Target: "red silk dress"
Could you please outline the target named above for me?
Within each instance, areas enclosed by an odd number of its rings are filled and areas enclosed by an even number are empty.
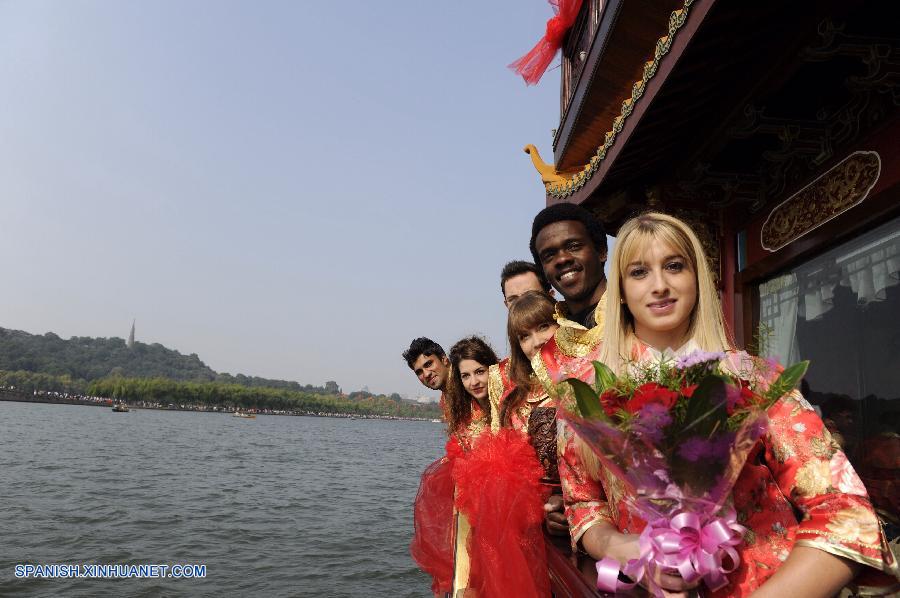
[[[451,433],[446,456],[432,464],[423,475],[414,508],[415,534],[409,550],[421,569],[432,575],[432,593],[439,594],[452,590],[454,577],[459,577],[458,563],[463,561],[468,568],[466,588],[482,598],[498,598],[512,595],[530,598],[549,597],[549,584],[541,525],[543,521],[543,494],[540,480],[543,472],[526,437],[516,430],[499,429],[498,401],[492,396],[490,423],[482,410],[474,403],[472,416],[467,424],[459,426]],[[465,542],[465,554],[454,553],[457,529]],[[456,512],[465,523],[457,527]]]
[[[711,596],[748,596],[768,579],[788,557],[793,545],[813,547],[867,566],[854,582],[856,586],[879,587],[885,592],[897,591],[898,567],[861,480],[814,410],[798,391],[793,391],[769,408],[770,427],[766,435],[757,442],[735,485],[733,499],[739,522],[749,529],[740,548],[741,566],[729,576],[729,584]],[[600,521],[608,521],[624,533],[640,533],[646,524],[632,515],[624,504],[621,484],[601,470],[599,483],[590,475],[582,457],[583,448],[568,427],[562,425],[559,438],[559,466],[567,512],[573,529],[573,541],[593,525]],[[638,346],[637,356],[642,357],[653,350]],[[590,382],[594,378],[591,370],[583,380]]]
[[[558,303],[555,318],[560,327],[531,362],[535,375],[554,403],[558,405],[561,398],[556,392],[556,383],[570,377],[593,381],[594,373],[593,361],[598,360],[606,299],[605,294],[594,311],[595,327],[589,329],[566,318],[564,304]],[[614,523],[602,494],[601,486],[597,480],[585,474],[582,468],[574,470],[570,464],[576,462],[576,456],[571,452],[575,449],[574,434],[569,428],[559,421],[556,440],[558,475],[561,481],[565,507],[565,513],[570,525],[570,534],[573,552],[577,550],[578,542],[586,530],[602,521]]]

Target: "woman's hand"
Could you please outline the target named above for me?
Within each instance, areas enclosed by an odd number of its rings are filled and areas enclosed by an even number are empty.
[[[613,558],[623,565],[629,561],[640,557],[639,535],[633,534],[622,534],[612,524],[601,522],[588,529],[581,538],[582,546],[588,554],[597,560],[608,557]],[[688,591],[698,586],[700,581],[687,584],[681,576],[664,574],[657,570],[653,576],[653,581],[664,590],[664,595],[673,598],[684,598],[688,597]],[[642,585],[646,585],[646,581],[642,581]]]

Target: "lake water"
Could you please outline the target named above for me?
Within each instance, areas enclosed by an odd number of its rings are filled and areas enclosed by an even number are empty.
[[[142,410],[114,414],[109,408],[0,402],[0,596],[429,596],[429,578],[417,570],[407,551],[412,532],[412,506],[421,470],[443,452],[442,425],[422,422],[267,416],[246,420],[220,414]],[[14,579],[14,566],[19,563],[206,564],[205,579]]]

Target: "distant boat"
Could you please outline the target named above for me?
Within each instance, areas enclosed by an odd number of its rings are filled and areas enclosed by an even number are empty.
[[[430,422],[433,423],[442,423],[442,420],[438,419],[431,419]]]
[[[256,415],[251,413],[242,412],[238,410],[233,413],[233,417],[235,417],[247,419],[255,419]]]
[[[114,412],[129,412],[130,410],[127,404],[123,400],[122,402],[118,402],[113,405],[112,410]]]

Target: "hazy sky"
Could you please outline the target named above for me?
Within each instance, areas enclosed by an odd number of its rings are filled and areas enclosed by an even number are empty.
[[[0,254],[3,266],[0,326],[41,334],[50,330],[62,336],[126,337],[133,317],[137,319],[137,340],[198,354],[212,369],[319,384],[334,379],[348,392],[367,386],[374,392],[426,395],[399,355],[414,336],[429,335],[446,347],[469,333],[483,333],[502,354],[507,352],[498,272],[507,260],[527,257],[532,216],[545,205],[543,190],[522,146],[534,142],[551,161],[551,131],[558,123],[559,70],[550,71],[538,87],[527,87],[505,67],[536,43],[552,13],[546,0],[495,0],[490,2],[350,1],[345,2],[0,0]]]

